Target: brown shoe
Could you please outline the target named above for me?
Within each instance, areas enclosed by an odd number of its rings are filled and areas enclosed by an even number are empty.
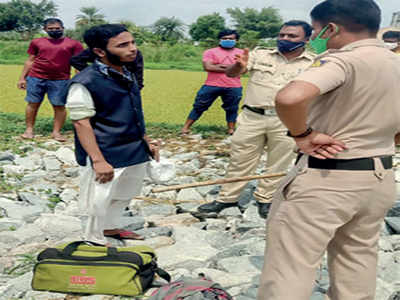
[[[105,237],[109,237],[121,240],[125,239],[134,240],[144,240],[144,237],[131,231],[129,231],[121,229],[117,229],[113,230],[104,230],[104,232],[103,232]]]

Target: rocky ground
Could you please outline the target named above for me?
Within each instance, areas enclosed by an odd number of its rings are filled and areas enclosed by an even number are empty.
[[[171,273],[174,280],[183,275],[195,276],[199,273],[203,273],[222,285],[238,300],[255,300],[265,245],[265,221],[259,218],[252,194],[257,182],[250,182],[239,200],[249,207],[242,216],[237,208],[226,209],[216,218],[197,219],[188,212],[195,211],[198,205],[217,198],[219,186],[208,186],[154,194],[150,190],[158,186],[147,177],[141,198],[132,200],[129,210],[123,218],[127,228],[147,237],[145,241],[129,241],[127,245],[145,244],[154,247],[159,257],[159,265]],[[24,156],[6,152],[0,154],[0,299],[123,299],[118,297],[96,295],[84,297],[32,291],[30,287],[33,266],[37,253],[47,247],[69,241],[78,240],[86,218],[77,207],[79,169],[75,163],[71,137],[68,143],[62,144],[42,138],[39,143],[27,142]],[[182,138],[169,138],[163,141],[162,156],[175,161],[178,175],[168,185],[194,182],[220,178],[224,176],[229,157],[229,140],[204,139],[199,134]],[[390,212],[382,228],[379,253],[377,300],[400,300],[400,201]],[[322,300],[329,284],[325,262],[318,273],[312,300]],[[400,167],[396,174],[400,183]],[[261,163],[257,173],[264,171]],[[400,162],[400,152],[396,161]]]

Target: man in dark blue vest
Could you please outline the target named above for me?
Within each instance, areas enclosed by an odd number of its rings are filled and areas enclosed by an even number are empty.
[[[97,57],[93,64],[71,79],[68,90],[65,95],[75,130],[75,151],[78,164],[82,166],[82,170],[80,186],[80,207],[88,213],[89,217],[84,236],[85,240],[99,243],[107,244],[106,237],[114,237],[120,239],[143,239],[138,234],[121,229],[121,215],[133,197],[140,194],[146,165],[151,155],[158,160],[158,146],[149,142],[145,134],[145,128],[140,93],[136,80],[124,65],[134,60],[137,53],[135,42],[133,37],[122,24],[106,24],[93,27],[86,31],[84,35],[85,42]]]

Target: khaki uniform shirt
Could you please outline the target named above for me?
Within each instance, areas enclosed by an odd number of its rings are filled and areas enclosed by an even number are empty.
[[[383,43],[375,39],[365,39],[347,45],[340,50],[330,50],[317,57],[315,63],[305,72],[295,79],[308,82],[320,88],[321,95],[311,103],[309,109],[308,124],[316,130],[330,135],[346,144],[348,150],[339,153],[338,158],[347,159],[388,155],[394,155],[394,135],[400,131],[400,56],[384,48]]]
[[[315,56],[307,51],[304,51],[300,56],[288,61],[277,49],[261,48],[257,48],[250,53],[247,69],[249,72],[249,81],[248,81],[246,94],[244,100],[244,104],[254,107],[267,109],[275,106],[274,102],[277,92],[290,81],[312,64]]]

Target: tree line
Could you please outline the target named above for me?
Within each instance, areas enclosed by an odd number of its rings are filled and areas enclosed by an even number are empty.
[[[173,45],[179,42],[186,42],[190,43],[197,42],[207,47],[215,44],[218,32],[228,26],[225,18],[218,13],[201,16],[189,26],[176,17],[162,17],[150,26],[139,26],[130,20],[119,20],[118,22],[125,24],[136,38],[138,44],[147,43],[157,44],[164,43]],[[39,33],[45,18],[57,16],[57,5],[51,0],[45,0],[35,3],[29,0],[12,0],[0,4],[0,39],[5,36],[12,36],[27,40]],[[228,8],[226,11],[233,23],[233,28],[237,30],[241,36],[242,43],[248,47],[254,47],[260,39],[272,38],[276,36],[282,24],[282,19],[277,9],[269,7],[258,10],[251,8]],[[80,7],[80,13],[75,18],[75,28],[66,30],[66,36],[81,40],[84,31],[90,27],[108,22],[105,15],[96,6]],[[189,32],[190,38],[184,33]]]

